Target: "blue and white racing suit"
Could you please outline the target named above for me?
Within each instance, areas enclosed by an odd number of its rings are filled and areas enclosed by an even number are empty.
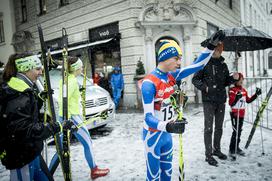
[[[147,170],[147,175],[146,180],[151,181],[157,180],[161,180],[166,181],[171,180],[172,168],[172,150],[173,152],[172,135],[166,131],[166,124],[170,121],[175,120],[176,118],[174,111],[169,98],[172,93],[174,93],[173,82],[171,79],[174,79],[174,82],[182,79],[202,69],[208,62],[212,55],[213,51],[206,48],[197,59],[190,65],[182,69],[178,69],[174,72],[165,73],[158,69],[158,68],[153,71],[143,80],[141,89],[142,93],[143,103],[145,119],[144,121],[143,138],[145,149],[146,164]]]

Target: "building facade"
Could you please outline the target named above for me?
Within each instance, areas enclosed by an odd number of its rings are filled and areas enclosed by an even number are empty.
[[[12,45],[12,36],[15,31],[16,31],[15,26],[14,9],[13,5],[13,1],[7,0],[0,0],[0,61],[4,63],[7,62],[8,58],[10,54],[14,53],[14,51]]]
[[[137,107],[137,92],[134,78],[135,76],[136,64],[140,59],[144,64],[146,73],[151,72],[156,66],[156,49],[160,40],[166,38],[174,39],[181,45],[183,52],[183,59],[182,66],[189,65],[196,58],[203,48],[199,44],[214,32],[220,29],[228,27],[239,26],[241,21],[240,6],[240,0],[230,0],[226,1],[220,0],[56,0],[19,0],[14,0],[16,31],[23,31],[30,32],[34,39],[32,51],[36,52],[40,51],[39,39],[37,29],[37,24],[41,24],[47,45],[53,51],[61,48],[61,30],[65,26],[68,36],[69,48],[76,47],[68,53],[71,55],[81,56],[88,66],[90,72],[103,72],[109,75],[113,66],[121,66],[124,77],[125,85],[123,104],[126,107]],[[191,76],[185,79],[188,83],[187,88],[191,101],[195,101],[196,95],[195,90],[191,83]],[[231,66],[234,60],[229,54],[226,54],[226,61]],[[61,54],[54,53],[54,59],[61,59]]]
[[[261,31],[271,36],[272,36],[272,28],[271,24],[272,12],[272,0],[264,0],[260,1],[256,0],[241,0],[241,25],[247,27],[251,27]],[[253,77],[272,76],[272,49],[267,49],[265,50],[254,51],[248,52],[242,52],[241,57],[238,61],[238,70],[242,72],[248,77]]]

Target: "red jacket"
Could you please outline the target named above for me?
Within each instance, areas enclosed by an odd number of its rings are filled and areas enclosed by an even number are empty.
[[[229,94],[229,105],[230,105],[232,110],[230,111],[232,112],[234,116],[238,117],[238,109],[239,111],[239,117],[242,118],[244,117],[245,113],[245,103],[250,103],[256,99],[257,97],[257,95],[255,94],[251,97],[249,97],[247,92],[246,89],[241,86],[236,86],[231,88],[230,87]],[[235,101],[235,98],[238,92],[241,92],[242,96],[238,101]]]

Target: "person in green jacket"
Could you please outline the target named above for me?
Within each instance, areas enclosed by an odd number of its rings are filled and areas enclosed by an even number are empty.
[[[68,57],[68,73],[69,71],[68,80],[68,118],[72,121],[75,126],[80,125],[82,125],[77,129],[78,130],[73,132],[73,133],[77,139],[81,142],[84,148],[84,153],[89,167],[91,171],[90,175],[92,179],[93,179],[107,175],[109,173],[109,169],[102,169],[98,168],[94,160],[94,156],[93,151],[91,138],[88,130],[86,126],[84,125],[82,126],[83,119],[81,115],[81,99],[79,87],[78,82],[76,77],[80,75],[82,71],[83,64],[79,57]],[[60,120],[62,123],[63,115],[61,107],[62,109],[62,80],[60,80],[59,102],[59,112]],[[53,165],[54,161],[57,158],[54,155],[51,165]]]

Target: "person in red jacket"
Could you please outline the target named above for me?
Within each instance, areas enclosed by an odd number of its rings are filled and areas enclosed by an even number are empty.
[[[236,82],[234,87],[230,88],[229,93],[229,104],[231,107],[231,113],[230,111],[232,125],[233,131],[229,147],[229,151],[230,155],[231,155],[235,154],[236,138],[237,120],[239,121],[238,124],[239,128],[238,129],[237,152],[238,155],[244,156],[245,154],[242,149],[241,150],[239,146],[242,129],[244,119],[245,111],[245,103],[250,103],[254,101],[261,93],[261,89],[257,88],[255,93],[253,96],[249,97],[247,92],[245,88],[243,86],[242,87],[244,78],[242,74],[243,73],[239,73],[239,80]]]

